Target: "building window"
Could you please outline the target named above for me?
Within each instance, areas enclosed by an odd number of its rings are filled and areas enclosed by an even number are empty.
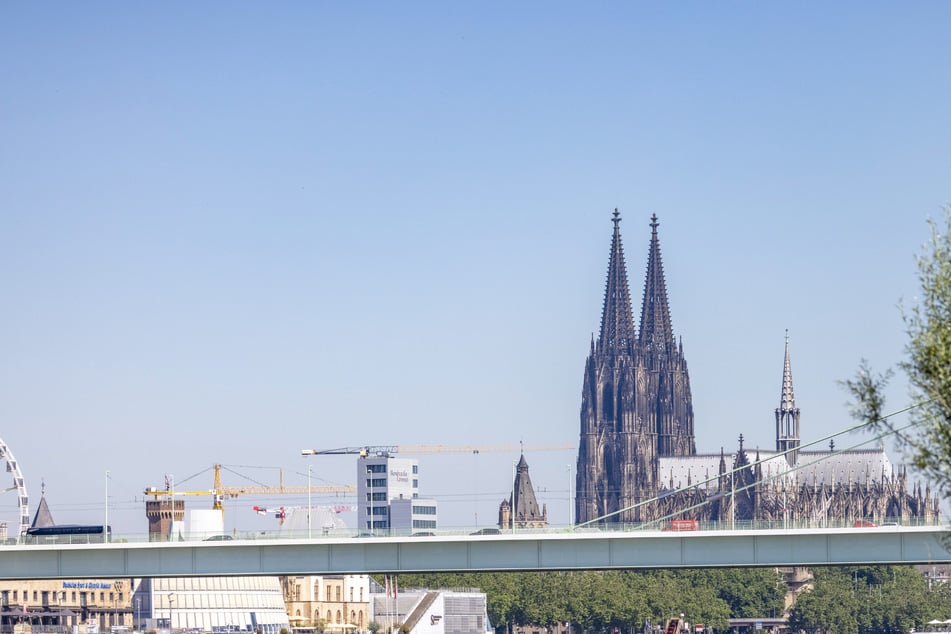
[[[386,464],[373,464],[367,466],[367,473],[386,473]]]
[[[360,595],[360,602],[363,602],[364,598],[364,591],[363,587],[361,587],[359,597]],[[362,616],[362,611],[361,614]]]
[[[418,479],[413,478],[413,488],[418,488]]]
[[[352,586],[349,589],[349,601],[352,602],[353,602],[354,598],[353,600],[354,590]]]
[[[341,588],[338,586],[336,589],[336,600],[338,603],[341,599]]]

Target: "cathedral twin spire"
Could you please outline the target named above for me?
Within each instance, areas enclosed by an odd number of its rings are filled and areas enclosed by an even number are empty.
[[[651,222],[652,232],[642,305],[641,322],[640,345],[646,349],[661,353],[670,353],[669,347],[674,345],[666,286],[657,231],[658,224],[656,214],[652,214]]]
[[[638,339],[632,313],[632,305],[619,226],[621,220],[619,212],[615,208],[612,220],[614,227],[603,306],[599,344],[602,350],[619,352],[631,350],[631,346],[636,340],[643,349],[659,354],[667,353],[674,342],[665,280],[657,231],[658,224],[656,213],[650,218],[652,230],[642,304],[640,324],[641,330]]]
[[[628,352],[635,339],[635,326],[633,321],[625,261],[619,228],[621,217],[616,208],[613,214],[614,229],[604,297],[599,344],[602,350],[609,350],[617,352]]]
[[[654,510],[634,510],[636,501],[644,498],[644,491],[653,491],[660,480],[657,457],[695,455],[693,409],[686,363],[681,350],[674,342],[657,230],[657,215],[651,217],[651,236],[639,332],[635,326],[619,224],[621,219],[616,208],[613,214],[613,230],[599,337],[586,362],[582,394],[576,501],[577,517],[580,522],[608,516],[613,521],[640,521]]]

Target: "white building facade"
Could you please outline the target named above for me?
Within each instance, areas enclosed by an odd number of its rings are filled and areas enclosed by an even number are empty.
[[[418,460],[382,455],[361,457],[357,461],[358,504],[358,530],[370,532],[379,531],[402,533],[409,533],[415,530],[436,529],[437,517],[436,500],[419,498],[419,467]]]
[[[136,589],[132,599],[137,615],[147,616],[149,620],[143,623],[137,618],[136,628],[184,630],[219,633],[240,631],[276,634],[283,629],[289,631],[290,625],[285,605],[281,582],[278,577],[188,577],[143,579]]]
[[[396,591],[391,594],[377,592],[371,596],[371,618],[385,631],[391,628],[412,634],[484,634],[491,628],[488,620],[486,595],[477,589],[455,590],[449,589],[427,590],[414,589],[406,591]]]

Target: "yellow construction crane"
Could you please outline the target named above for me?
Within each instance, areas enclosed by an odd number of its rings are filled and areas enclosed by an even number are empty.
[[[283,472],[281,471],[280,484],[276,486],[255,485],[251,486],[223,486],[221,482],[221,464],[214,464],[214,489],[202,491],[174,491],[167,480],[165,488],[148,487],[143,493],[156,500],[163,498],[171,498],[175,496],[196,495],[214,495],[213,510],[224,511],[223,500],[236,497],[240,495],[288,495],[315,494],[319,495],[334,494],[356,494],[356,487],[350,485],[328,486],[285,486],[283,482]]]
[[[301,449],[301,455],[360,455],[361,457],[376,456],[386,457],[395,454],[470,453],[474,454],[496,452],[570,451],[576,448],[572,445],[534,446],[504,444],[497,445],[411,445],[363,446],[345,447],[333,449]]]

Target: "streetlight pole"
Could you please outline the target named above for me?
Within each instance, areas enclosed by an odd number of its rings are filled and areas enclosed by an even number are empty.
[[[173,593],[168,593],[169,611],[169,634],[171,634],[173,630],[172,629],[172,603],[174,599]]]
[[[568,527],[571,528],[572,526],[572,497],[571,493],[572,489],[572,466],[570,463],[567,467],[568,479]]]
[[[307,518],[308,534],[308,539],[312,538],[312,532],[311,525],[312,527],[311,516],[312,511],[311,490],[311,480],[312,466],[309,461],[307,466],[308,498]]]
[[[104,513],[103,536],[103,542],[109,541],[109,527],[108,516],[109,494],[109,482],[110,470],[105,470],[105,504]]]
[[[312,538],[312,524],[311,520],[312,514],[312,489],[311,485],[312,463],[308,460],[307,479],[307,488],[308,498],[307,516],[308,538]],[[301,449],[301,456],[312,456],[317,454],[317,450],[313,449]]]
[[[735,467],[730,471],[731,491],[731,530],[735,530],[735,481],[734,479]]]
[[[512,532],[514,534],[516,530],[516,486],[517,464],[513,459],[513,472],[512,489],[511,508]]]

